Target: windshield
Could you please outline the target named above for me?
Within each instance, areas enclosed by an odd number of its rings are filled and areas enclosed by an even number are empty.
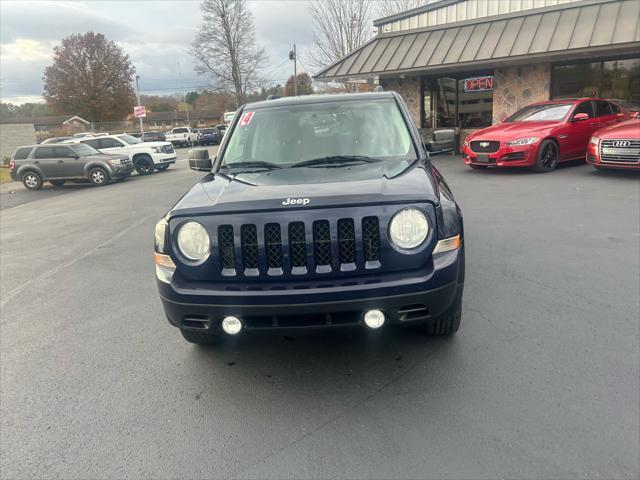
[[[506,119],[505,122],[536,121],[559,121],[563,120],[569,111],[573,108],[573,104],[542,104],[540,105],[530,105],[521,109]]]
[[[132,136],[124,134],[125,135],[118,135],[118,138],[126,143],[131,145],[141,143],[141,140]]]
[[[101,153],[92,147],[84,143],[79,143],[77,144],[71,145],[72,148],[78,155],[83,156],[97,155]]]
[[[267,163],[280,167],[288,167],[313,160],[318,161],[308,166],[322,166],[322,160],[327,159],[327,165],[338,166],[336,160],[347,163],[364,159],[389,160],[414,160],[416,155],[407,127],[394,99],[368,100],[295,105],[260,109],[256,111],[245,110],[231,133],[229,144],[223,155],[222,167],[229,165],[236,166],[246,163],[254,165],[258,162]]]

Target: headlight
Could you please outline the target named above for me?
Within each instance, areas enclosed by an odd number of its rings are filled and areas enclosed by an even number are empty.
[[[154,152],[157,153],[162,153],[162,147],[160,146],[156,146],[154,147],[153,148]]]
[[[165,253],[165,243],[167,222],[163,218],[155,225],[155,237],[154,248],[156,252],[161,253]]]
[[[514,146],[529,145],[534,143],[538,141],[540,139],[537,137],[528,137],[526,138],[522,138],[515,140],[506,142],[507,147],[508,146]]]
[[[600,138],[596,136],[592,136],[590,139],[590,143],[594,145],[598,146]]]
[[[184,224],[180,227],[177,238],[177,244],[180,251],[187,259],[194,261],[199,261],[204,259],[209,255],[210,249],[210,239],[208,233],[202,225],[196,222],[191,221]]]
[[[403,249],[412,249],[417,247],[423,243],[427,236],[429,231],[429,224],[425,215],[419,210],[415,208],[405,208],[394,215],[390,223],[389,231],[392,242],[399,247]]]

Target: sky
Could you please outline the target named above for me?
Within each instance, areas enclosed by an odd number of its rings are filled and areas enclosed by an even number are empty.
[[[40,100],[42,92],[42,78],[45,67],[51,64],[53,47],[65,36],[90,31],[100,32],[120,45],[129,56],[140,78],[141,94],[158,95],[204,88],[209,84],[207,78],[196,74],[192,60],[187,51],[194,39],[201,17],[198,1],[184,0],[47,1],[43,0],[32,1],[0,0],[0,97],[3,101],[17,104]],[[249,7],[253,13],[257,45],[266,49],[269,60],[263,72],[274,83],[283,84],[293,72],[292,62],[286,61],[294,41],[302,64],[297,70],[305,72],[305,57],[309,58],[312,41],[311,20],[308,10],[308,2],[304,0],[273,1],[269,0],[249,0]],[[178,61],[182,72],[182,88],[178,71]]]

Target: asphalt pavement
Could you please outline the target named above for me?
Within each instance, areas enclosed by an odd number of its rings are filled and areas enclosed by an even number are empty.
[[[295,335],[246,336],[213,349],[187,344],[164,317],[155,284],[152,251],[154,224],[202,174],[188,170],[182,149],[179,162],[166,171],[99,188],[75,185],[30,192],[10,185],[0,191],[0,477],[13,478],[638,478],[639,468],[640,177],[634,174],[597,172],[585,165],[572,165],[544,175],[521,171],[472,171],[457,157],[443,156],[433,159],[456,195],[465,215],[467,269],[462,324],[457,336],[432,340],[409,330]]]

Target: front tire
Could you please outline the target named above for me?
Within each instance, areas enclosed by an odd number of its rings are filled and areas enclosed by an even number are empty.
[[[29,171],[24,174],[22,178],[23,185],[29,190],[38,190],[42,187],[43,183],[42,177],[38,173],[33,171]]]
[[[535,165],[531,168],[535,172],[542,173],[549,172],[555,169],[557,165],[559,157],[559,146],[552,140],[545,140],[540,145],[537,156]]]
[[[219,343],[220,337],[219,335],[210,333],[190,330],[180,329],[180,331],[185,340],[189,342],[194,344],[205,345],[213,345]]]
[[[462,308],[462,295],[459,293],[452,307],[442,315],[423,325],[423,330],[426,335],[433,336],[448,336],[456,333],[459,329],[461,320]]]
[[[96,186],[103,186],[109,183],[109,176],[105,169],[99,167],[95,167],[90,170],[89,175],[89,179],[92,184]]]
[[[148,175],[154,172],[154,165],[152,159],[147,155],[143,155],[138,157],[135,163],[135,169],[139,175]]]

